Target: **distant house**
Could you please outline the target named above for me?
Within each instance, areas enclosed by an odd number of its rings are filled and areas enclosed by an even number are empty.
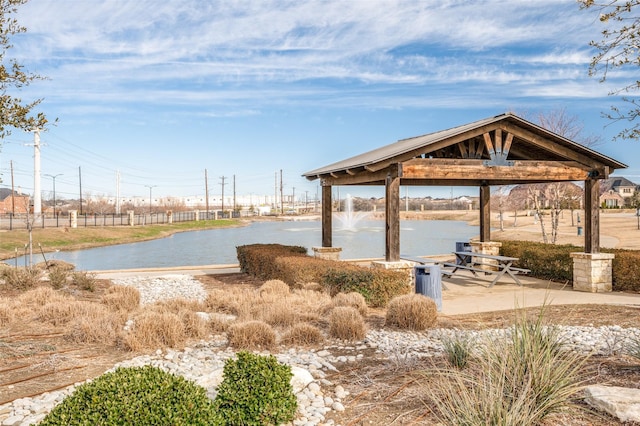
[[[26,194],[22,194],[11,190],[7,188],[0,188],[0,214],[6,214],[10,213],[21,214],[26,213],[29,206],[30,200],[30,196]]]
[[[638,189],[638,185],[623,177],[607,178],[601,182],[601,187],[600,204],[608,208],[615,208],[624,207],[627,199],[631,198]]]

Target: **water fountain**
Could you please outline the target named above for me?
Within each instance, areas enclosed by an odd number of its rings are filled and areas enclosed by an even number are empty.
[[[368,212],[354,211],[353,204],[353,200],[351,195],[347,194],[345,201],[345,206],[344,211],[336,214],[336,217],[340,223],[341,227],[337,229],[354,232],[358,231],[357,225],[362,219],[366,218],[369,214]]]

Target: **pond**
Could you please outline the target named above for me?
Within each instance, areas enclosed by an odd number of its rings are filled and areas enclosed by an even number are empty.
[[[271,221],[267,222],[255,222],[247,226],[177,233],[165,238],[149,241],[65,252],[45,253],[47,260],[60,260],[74,264],[77,270],[91,271],[226,264],[237,264],[236,247],[256,243],[274,243],[305,246],[312,255],[312,247],[321,246],[321,225],[319,221]],[[467,241],[478,234],[478,229],[462,221],[432,220],[400,221],[401,233],[400,237],[401,253],[414,255],[432,255],[449,253],[455,250],[455,241]],[[362,220],[355,227],[333,229],[333,246],[342,247],[340,259],[383,258],[385,249],[385,222],[380,220]],[[34,250],[33,263],[44,261],[42,254]],[[25,265],[25,259],[21,257],[17,259],[18,265]],[[14,265],[16,260],[12,259],[5,262]]]

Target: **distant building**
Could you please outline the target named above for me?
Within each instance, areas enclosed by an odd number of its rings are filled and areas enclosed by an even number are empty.
[[[0,213],[5,214],[13,213],[18,214],[22,214],[27,213],[27,208],[29,208],[30,202],[30,196],[25,194],[18,193],[7,188],[0,188]]]
[[[627,199],[631,198],[638,189],[638,185],[623,177],[607,178],[601,182],[600,189],[601,193],[600,198],[600,204],[607,208],[617,208],[624,207]]]

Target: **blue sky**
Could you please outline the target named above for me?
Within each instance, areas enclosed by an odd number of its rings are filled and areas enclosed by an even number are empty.
[[[221,194],[220,177],[226,176],[225,195],[230,194],[235,174],[237,195],[272,195],[281,169],[285,194],[316,196],[318,181],[308,182],[300,174],[407,137],[429,133],[509,111],[527,115],[564,109],[584,122],[586,134],[599,134],[604,142],[595,149],[630,166],[618,174],[640,183],[640,142],[612,141],[620,128],[600,116],[617,100],[606,93],[638,77],[618,71],[605,84],[587,74],[593,52],[588,42],[601,37],[597,11],[581,11],[574,0],[391,1],[385,0],[322,1],[82,0],[32,0],[20,8],[17,18],[29,31],[14,38],[10,56],[18,58],[29,70],[49,77],[18,93],[25,100],[44,97],[40,110],[60,122],[42,135],[42,174],[56,175],[57,198],[78,198],[80,167],[83,195],[116,195],[116,175],[119,171],[121,196],[146,196],[152,184],[154,197],[204,195],[207,168],[210,197]],[[13,161],[15,187],[33,191],[33,135],[16,130],[3,143],[0,164],[4,185],[11,184],[10,165]],[[450,196],[451,188],[411,188],[410,196]],[[383,196],[384,189],[346,188],[352,195]],[[41,184],[45,199],[52,188],[52,179],[44,176]],[[476,195],[476,188],[454,188],[454,195]]]

